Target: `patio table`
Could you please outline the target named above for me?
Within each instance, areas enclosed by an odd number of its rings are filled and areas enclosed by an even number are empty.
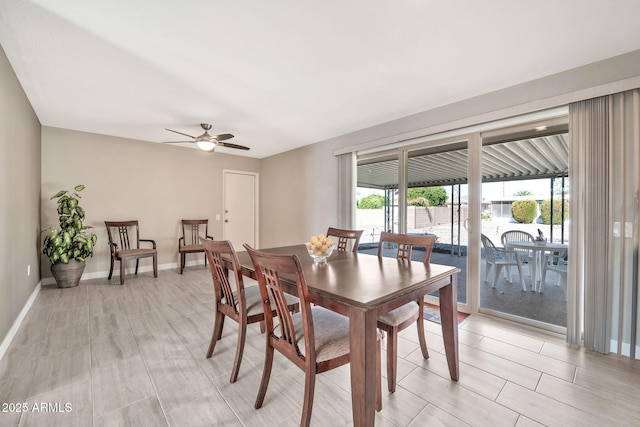
[[[546,242],[542,243],[526,241],[520,242],[508,242],[505,249],[509,250],[515,248],[529,250],[533,252],[531,269],[532,285],[533,292],[534,291],[542,292],[542,283],[538,284],[538,269],[542,262],[542,256],[544,252],[549,252],[566,250],[568,246],[564,244]]]

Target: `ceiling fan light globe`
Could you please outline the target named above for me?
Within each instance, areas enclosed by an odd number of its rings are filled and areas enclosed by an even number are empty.
[[[211,141],[201,140],[202,141],[197,141],[196,144],[201,150],[207,151],[211,151],[215,149],[216,145],[216,144]]]

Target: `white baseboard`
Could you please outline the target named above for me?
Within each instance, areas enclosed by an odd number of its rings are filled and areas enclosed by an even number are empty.
[[[81,280],[87,280],[108,277],[109,270],[89,273],[83,273]],[[178,262],[170,263],[158,265],[158,270],[166,270],[179,268]],[[42,285],[50,285],[56,283],[54,277],[50,277],[42,279]],[[139,273],[144,272],[153,272],[153,265],[147,266],[140,266],[138,270]],[[197,261],[187,261],[185,267],[200,265],[204,265],[204,261],[199,262]],[[119,266],[117,263],[114,267],[113,275],[112,279],[119,277]],[[135,271],[135,266],[126,269],[126,274],[133,274]]]
[[[28,312],[32,306],[37,296],[41,289],[41,282],[39,282],[25,304],[6,335],[4,339],[0,345],[0,360],[3,358],[12,341],[17,333]]]

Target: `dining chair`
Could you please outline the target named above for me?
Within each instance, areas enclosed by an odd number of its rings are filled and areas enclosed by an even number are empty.
[[[568,272],[567,253],[566,249],[545,254],[543,258],[541,279],[540,286],[540,292],[542,292],[542,288],[546,283],[546,274],[548,270],[557,273],[557,278],[560,282],[566,295],[567,287],[567,270]],[[557,281],[555,285],[558,285]]]
[[[485,275],[484,282],[487,282],[490,270],[493,266],[493,273],[492,288],[496,287],[497,280],[500,272],[503,267],[507,267],[507,273],[509,267],[514,266],[518,269],[520,281],[523,290],[527,291],[522,270],[522,264],[520,258],[520,253],[514,251],[512,254],[504,248],[499,248],[485,235],[481,233],[481,241],[484,248],[485,256]],[[507,276],[507,280],[511,283],[510,272]]]
[[[245,244],[244,246],[248,252],[254,265],[264,306],[266,329],[266,348],[263,374],[254,408],[259,409],[263,404],[271,374],[275,349],[305,372],[305,385],[300,426],[309,426],[312,412],[316,375],[341,366],[350,362],[349,318],[319,306],[312,306],[309,300],[309,292],[300,260],[296,255],[272,254],[258,251]],[[287,292],[280,281],[283,276],[293,277],[300,302],[300,311],[294,315],[284,309]],[[377,364],[377,384],[376,409],[381,410],[380,369],[380,334],[378,331]],[[272,312],[275,308],[280,324],[274,327]]]
[[[135,259],[136,261],[135,274],[137,275],[139,264],[139,260],[142,258],[152,257],[154,277],[157,277],[157,257],[156,242],[151,239],[140,239],[139,226],[137,219],[129,221],[105,221],[108,235],[110,254],[110,269],[108,279],[109,281],[112,276],[115,261],[120,261],[120,284],[123,285],[125,281],[125,270],[127,261]],[[153,246],[148,248],[141,247],[141,242],[149,243]]]
[[[426,342],[424,327],[424,297],[418,299],[379,316],[377,323],[378,328],[387,333],[387,373],[388,391],[394,394],[396,387],[397,365],[397,349],[398,333],[414,323],[414,321],[417,325],[419,342],[424,360],[429,358]],[[377,257],[383,257],[383,248],[387,243],[397,245],[395,256],[398,260],[410,261],[414,247],[423,247],[425,252],[422,262],[428,264],[435,241],[435,235],[413,235],[382,232],[380,236]]]
[[[178,240],[178,246],[180,269],[180,274],[182,274],[185,266],[186,254],[205,252],[203,246],[199,240],[201,237],[212,240],[214,238],[208,235],[208,219],[198,220],[187,220],[183,219],[181,222],[181,227],[182,235]],[[205,254],[205,268],[207,264],[207,258]]]
[[[224,325],[224,321],[227,316],[238,323],[238,332],[235,359],[230,378],[230,383],[234,383],[237,379],[243,355],[247,325],[265,321],[264,308],[260,291],[258,286],[245,286],[237,255],[230,241],[216,241],[200,237],[200,241],[204,248],[205,254],[209,261],[212,276],[216,302],[216,310],[215,321],[212,336],[206,358],[211,358],[215,349],[217,341],[221,339]],[[283,303],[287,310],[297,313],[299,305],[296,297],[287,296]],[[232,286],[229,276],[228,264],[226,260],[230,261],[232,274],[235,281],[235,290]]]
[[[353,241],[352,252],[357,254],[360,239],[363,232],[363,230],[354,230],[340,229],[329,227],[326,236],[329,237],[331,236],[338,237],[338,244],[336,250],[340,252],[347,252],[347,247],[350,241]]]

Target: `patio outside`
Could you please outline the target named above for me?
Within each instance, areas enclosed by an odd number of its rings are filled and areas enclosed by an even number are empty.
[[[523,271],[528,291],[524,293],[518,281],[517,268],[512,268],[510,272],[512,282],[507,281],[506,273],[501,272],[496,284],[496,288],[491,287],[493,271],[491,271],[487,282],[476,284],[480,289],[480,307],[486,309],[566,328],[566,298],[564,290],[560,285],[558,273],[548,272],[541,293],[531,291],[531,273],[529,264],[524,264]],[[458,232],[458,215],[454,215],[453,228],[450,217],[447,223],[435,223],[417,228],[408,228],[408,233],[433,234],[437,236],[436,245],[430,261],[437,263],[458,266],[461,270],[458,276],[458,302],[467,303],[467,290],[466,259],[468,242],[465,226],[466,206],[460,210],[460,232]],[[360,252],[376,253],[380,231],[385,231],[385,209],[357,209],[357,228],[364,230],[360,244]],[[502,247],[501,234],[508,230],[523,230],[537,237],[539,228],[548,239],[551,234],[551,226],[535,222],[528,224],[517,223],[510,217],[493,217],[482,220],[482,231],[497,247]],[[563,236],[560,225],[553,225],[553,241],[560,243],[562,236],[566,245],[568,228],[566,222]],[[485,278],[484,250],[482,251],[481,278]],[[420,259],[424,254],[419,252],[414,255],[414,259]],[[450,206],[441,208],[451,210]]]

